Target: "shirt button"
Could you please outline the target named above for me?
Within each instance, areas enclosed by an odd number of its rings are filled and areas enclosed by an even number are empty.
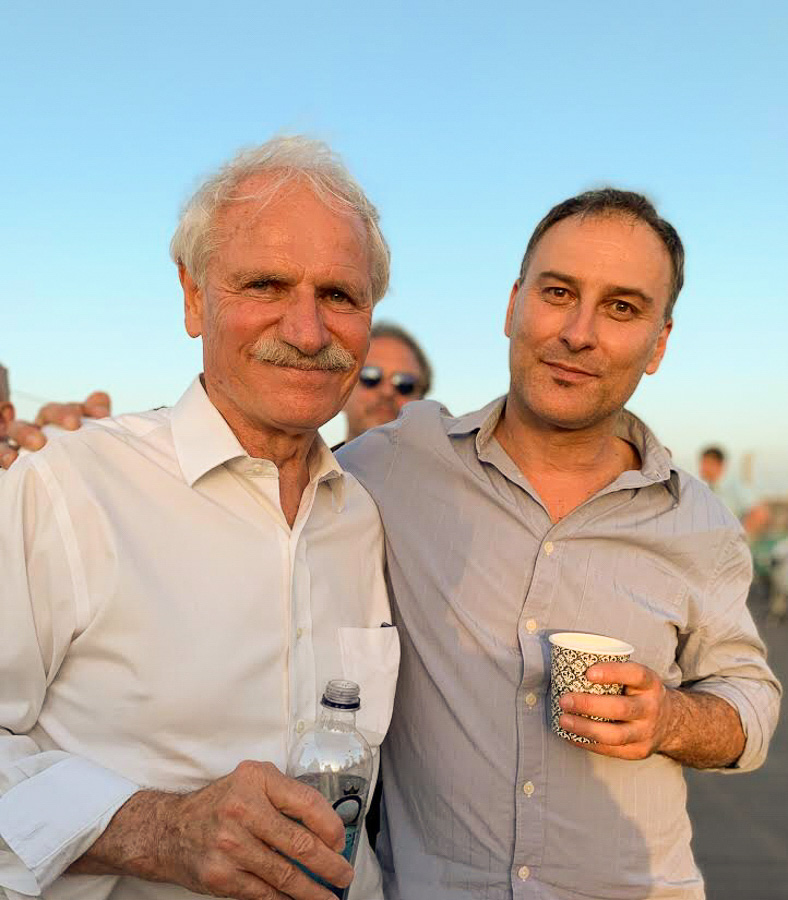
[[[521,866],[518,871],[518,877],[523,881],[527,880],[530,875],[530,869],[526,866]]]
[[[531,708],[535,706],[537,702],[537,696],[533,693],[528,693],[525,698],[526,705]]]
[[[304,629],[302,627],[298,627],[296,631],[296,638],[299,639],[302,637]]]
[[[528,781],[523,784],[523,791],[525,795],[529,797],[532,796],[535,791],[535,788],[532,782]]]
[[[547,541],[544,545],[544,550],[545,552],[548,556],[552,554],[554,547],[553,543],[549,541]]]
[[[525,624],[526,624],[526,630],[530,633],[534,633],[537,629],[537,623],[535,619],[528,619]]]
[[[296,730],[298,733],[302,733],[304,731],[305,725],[304,721],[299,719],[296,725]]]

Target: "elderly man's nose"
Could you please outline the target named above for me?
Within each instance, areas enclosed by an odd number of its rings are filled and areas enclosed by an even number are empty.
[[[331,336],[323,320],[322,312],[318,299],[312,290],[298,290],[286,307],[279,324],[280,337],[306,354],[312,355],[318,352],[331,342]]]

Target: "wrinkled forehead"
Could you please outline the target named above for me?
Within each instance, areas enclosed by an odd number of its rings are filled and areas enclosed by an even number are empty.
[[[359,214],[345,206],[329,202],[306,181],[296,179],[281,185],[272,180],[270,176],[252,176],[239,184],[232,198],[217,210],[212,229],[212,250],[209,269],[238,263],[241,259],[247,265],[261,265],[284,260],[308,269],[318,265],[325,269],[335,268],[344,276],[352,273],[355,279],[371,280],[371,256],[366,228]]]

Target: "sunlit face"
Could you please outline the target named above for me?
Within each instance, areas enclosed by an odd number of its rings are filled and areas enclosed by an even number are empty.
[[[348,432],[351,437],[357,436],[369,429],[396,419],[403,406],[411,401],[421,399],[424,390],[419,386],[411,395],[404,396],[397,392],[392,381],[394,373],[410,374],[422,384],[423,376],[418,360],[413,352],[406,344],[394,337],[378,337],[371,340],[365,365],[380,367],[383,376],[379,384],[369,388],[359,382],[353,390],[344,410],[348,420]]]
[[[357,378],[367,350],[372,311],[369,250],[363,224],[357,216],[339,214],[326,206],[305,184],[297,182],[286,187],[265,206],[253,200],[228,205],[218,213],[217,224],[221,242],[210,258],[204,288],[199,288],[183,270],[187,330],[193,336],[202,335],[205,381],[209,395],[233,428],[236,418],[251,428],[271,428],[294,434],[313,431],[341,410]],[[313,357],[333,344],[349,352],[350,367],[339,370],[310,370],[255,359],[257,341],[272,338],[297,350],[299,355]],[[266,179],[256,175],[240,187],[243,192],[255,192]]]
[[[663,358],[671,324],[664,321],[671,286],[671,260],[659,236],[645,223],[620,216],[602,216],[591,218],[569,217],[550,228],[539,242],[521,284],[515,284],[509,302],[505,331],[510,340],[510,401],[524,419],[552,427],[572,429],[588,428],[618,413],[634,391],[643,373],[654,374]]]

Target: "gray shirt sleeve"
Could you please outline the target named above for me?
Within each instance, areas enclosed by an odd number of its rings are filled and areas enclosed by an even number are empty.
[[[397,453],[400,421],[396,421],[369,431],[339,449],[335,454],[341,466],[355,476],[377,502],[385,486]]]
[[[678,659],[685,686],[688,690],[713,694],[726,700],[738,711],[746,737],[745,749],[735,765],[722,771],[748,771],[759,767],[765,760],[769,743],[778,719],[781,687],[766,663],[766,652],[746,604],[752,573],[751,555],[742,533],[735,533],[724,543],[702,599],[701,622],[688,634]]]

